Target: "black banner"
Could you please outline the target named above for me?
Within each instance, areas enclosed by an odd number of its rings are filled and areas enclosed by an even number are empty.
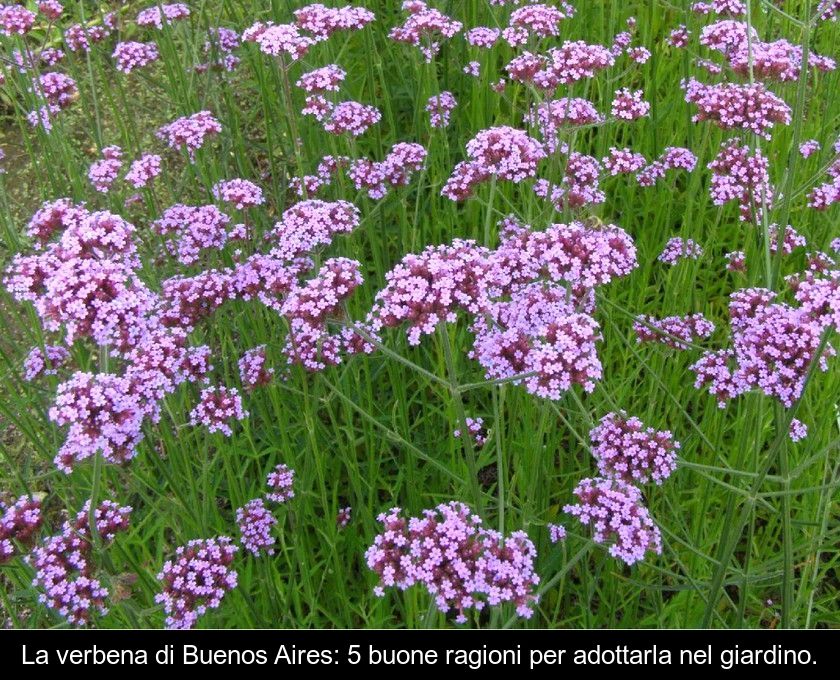
[[[834,674],[840,631],[800,631],[540,630],[536,631],[450,630],[441,631],[347,630],[301,631],[275,630],[245,631],[79,631],[4,631],[1,635],[6,670],[83,666],[89,669],[131,665],[160,668],[235,667],[271,667],[290,671],[327,667],[354,668],[391,673],[402,668],[460,671],[514,670],[533,673],[575,670],[639,667],[670,672],[677,668],[695,667],[702,671],[729,672],[760,670],[776,667],[786,671],[809,670]]]

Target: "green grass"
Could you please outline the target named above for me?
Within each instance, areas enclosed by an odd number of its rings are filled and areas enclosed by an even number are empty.
[[[645,66],[624,64],[561,93],[589,98],[605,112],[617,87],[643,88],[653,106],[650,118],[629,124],[613,123],[569,134],[571,146],[601,158],[610,146],[629,146],[653,159],[668,145],[690,147],[700,159],[695,173],[678,172],[651,189],[623,176],[606,180],[607,201],[583,214],[624,228],[635,238],[640,267],[597,293],[604,377],[592,395],[573,390],[558,402],[539,400],[515,385],[486,386],[479,366],[466,356],[472,340],[465,319],[410,348],[401,329],[384,334],[385,349],[313,375],[298,370],[245,398],[250,417],[229,440],[186,424],[199,389],[189,384],[167,399],[160,424],[146,426],[139,456],[125,468],[103,465],[97,485],[90,462],[66,476],[51,465],[63,433],[46,418],[59,378],[33,385],[22,382],[21,362],[31,346],[46,341],[33,310],[2,295],[0,489],[11,494],[44,493],[49,526],[58,525],[62,510],[77,511],[92,492],[133,506],[132,527],[96,558],[100,579],[118,596],[96,627],[161,626],[164,614],[154,603],[157,570],[187,540],[236,533],[234,510],[263,492],[265,476],[280,461],[296,469],[296,498],[278,511],[277,554],[272,558],[237,555],[239,586],[199,622],[201,627],[414,627],[451,625],[418,589],[373,597],[374,576],[364,564],[364,552],[378,531],[377,514],[397,504],[411,514],[456,498],[479,508],[488,524],[504,531],[526,530],[538,548],[542,596],[535,616],[526,623],[505,608],[469,621],[471,626],[621,627],[840,627],[840,424],[837,362],[812,376],[795,414],[810,426],[808,439],[793,445],[783,425],[793,416],[761,394],[745,394],[721,411],[712,397],[694,389],[690,366],[698,354],[636,343],[631,321],[636,314],[666,315],[702,312],[719,326],[708,347],[726,343],[728,294],[741,287],[764,285],[805,267],[804,253],[767,262],[762,228],[738,222],[736,206],[714,207],[709,199],[707,164],[729,132],[689,121],[693,112],[678,87],[680,79],[699,72],[692,62],[703,20],[678,2],[577,2],[577,16],[564,25],[565,37],[609,44],[631,14],[638,19],[637,40],[654,53]],[[194,73],[208,25],[244,28],[260,18],[285,22],[302,2],[192,1],[193,19],[158,34],[163,63],[125,77],[112,68],[111,41],[61,64],[79,83],[81,98],[48,135],[31,131],[21,117],[32,107],[25,77],[10,71],[2,92],[10,166],[0,192],[4,259],[27,247],[22,229],[39,201],[65,196],[126,215],[143,237],[144,277],[152,286],[185,268],[153,261],[150,222],[173,202],[212,202],[208,187],[219,178],[245,176],[265,187],[269,205],[246,216],[261,234],[289,204],[288,178],[313,171],[328,152],[381,159],[396,141],[419,141],[430,150],[426,170],[379,202],[356,194],[350,182],[336,181],[324,197],[349,199],[361,208],[364,223],[351,235],[338,238],[328,252],[362,261],[366,283],[349,302],[350,315],[363,318],[387,271],[407,253],[460,237],[495,243],[495,222],[512,211],[539,229],[578,215],[550,213],[525,184],[482,185],[474,199],[458,205],[440,196],[440,189],[474,133],[493,124],[519,125],[535,93],[511,83],[501,96],[489,89],[514,53],[503,43],[488,52],[466,47],[461,37],[445,44],[433,65],[425,64],[416,49],[387,40],[387,30],[403,20],[397,0],[364,3],[377,13],[377,22],[360,33],[338,34],[289,69],[292,82],[308,69],[335,62],[349,72],[341,95],[380,107],[383,122],[355,141],[327,136],[313,120],[300,117],[301,91],[286,87],[279,66],[249,43],[239,50],[243,65],[232,75]],[[620,407],[657,429],[670,429],[681,443],[679,470],[661,486],[645,487],[645,497],[663,536],[664,553],[628,569],[591,541],[587,530],[561,512],[578,480],[595,473],[587,434],[595,419]],[[777,126],[762,151],[771,159],[773,183],[785,194],[767,217],[794,225],[813,249],[825,249],[837,232],[838,208],[819,213],[805,207],[805,194],[829,160],[840,116],[837,71],[771,87],[794,108],[794,125]],[[142,150],[163,152],[153,133],[161,124],[203,108],[213,110],[225,130],[193,165],[166,151],[164,180],[127,211],[122,204],[129,191],[96,196],[86,180],[86,169],[101,147],[119,143],[132,158]],[[244,350],[265,342],[276,365],[282,366],[283,321],[258,303],[223,306],[192,338],[214,348],[212,383],[239,386],[237,359]],[[18,559],[0,567],[0,605],[13,627],[62,627],[62,619],[38,603],[30,569]],[[764,39],[786,38],[829,56],[837,56],[837,24],[798,25],[763,2],[752,2],[750,19]],[[429,3],[471,26],[504,24],[508,11],[470,0]],[[673,234],[698,240],[706,250],[701,260],[668,268],[655,258]],[[491,425],[490,441],[474,455],[450,434],[465,413]],[[451,90],[460,104],[446,130],[431,130],[423,107],[429,95]],[[695,32],[688,52],[667,48],[663,38],[680,22]],[[101,369],[96,350],[78,341],[72,357],[84,371]],[[722,254],[737,249],[747,251],[748,274],[725,273]],[[796,154],[799,140],[819,138],[824,151],[805,161]],[[550,545],[546,524],[564,522],[570,535],[564,543]],[[78,18],[97,16],[99,3],[65,3]],[[353,522],[343,531],[334,525],[337,511],[348,504],[353,507]],[[792,17],[806,17],[808,3],[788,0],[781,8]],[[483,63],[480,80],[462,75],[461,66],[473,58]],[[121,39],[144,39],[128,20]],[[209,260],[215,267],[231,261],[226,252]],[[6,38],[6,55],[21,40]]]

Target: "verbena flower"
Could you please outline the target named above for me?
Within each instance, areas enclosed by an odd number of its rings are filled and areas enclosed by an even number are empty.
[[[267,484],[269,491],[265,496],[269,501],[283,504],[295,496],[293,488],[295,471],[284,464],[278,464],[271,473],[267,476]]]
[[[118,43],[112,55],[116,62],[116,69],[127,74],[138,68],[141,68],[158,60],[160,55],[157,46],[154,42],[147,42],[147,43],[132,41]]]
[[[28,381],[32,381],[42,376],[49,375],[56,375],[59,369],[69,363],[70,357],[69,351],[64,346],[45,345],[43,349],[40,346],[36,346],[31,349],[24,361],[24,379]]]
[[[217,200],[232,204],[239,210],[264,204],[265,200],[262,190],[259,186],[249,180],[238,178],[228,180],[223,180],[216,183],[213,187],[213,195]]]
[[[403,591],[418,584],[427,590],[442,613],[455,612],[457,622],[465,623],[467,610],[481,611],[487,606],[496,606],[509,602],[515,605],[517,614],[529,619],[537,601],[536,588],[540,580],[534,569],[535,547],[524,532],[516,531],[506,537],[485,527],[481,519],[462,503],[453,501],[424,511],[421,517],[402,518],[399,507],[379,515],[377,519],[384,527],[365,554],[368,567],[378,575],[379,582],[373,592],[382,597],[386,587],[395,587]]]
[[[157,133],[158,138],[164,140],[173,149],[183,149],[187,151],[191,159],[194,159],[195,152],[202,147],[208,137],[220,133],[222,129],[221,125],[210,112],[205,110],[189,116],[179,118],[172,122],[161,127]]]
[[[0,555],[0,566],[18,554],[18,544],[26,548],[34,541],[34,537],[43,523],[43,519],[40,500],[32,496],[22,495],[10,507],[0,502]]]
[[[266,345],[262,345],[248,350],[240,358],[238,364],[241,382],[247,389],[251,390],[257,387],[269,384],[273,379],[274,373],[274,369],[266,366],[267,359],[266,354]]]
[[[671,316],[660,319],[650,316],[641,315],[634,321],[633,328],[637,338],[637,342],[657,342],[676,349],[687,350],[694,341],[710,337],[714,330],[714,324],[707,320],[702,314],[697,313],[683,316]]]
[[[684,259],[699,259],[703,253],[703,249],[695,240],[678,237],[673,237],[668,240],[665,247],[657,259],[662,262],[674,266]]]
[[[164,24],[170,24],[173,22],[187,19],[190,15],[190,8],[184,3],[168,4],[156,5],[143,10],[138,13],[136,20],[137,26],[148,27],[153,27],[161,30]]]
[[[207,428],[210,433],[219,432],[228,437],[232,436],[233,432],[229,423],[233,420],[245,420],[249,414],[243,407],[241,398],[236,388],[221,386],[211,386],[202,390],[199,401],[190,413],[190,424],[194,426],[200,425]]]
[[[649,551],[658,555],[662,552],[661,534],[644,503],[641,491],[636,487],[618,479],[596,478],[583,479],[576,487],[574,493],[579,502],[564,506],[564,511],[579,519],[581,523],[590,527],[593,532],[593,539],[596,543],[610,544],[609,553],[630,566],[643,559]]]
[[[272,527],[277,524],[277,520],[265,506],[264,501],[260,498],[256,498],[236,510],[236,520],[240,533],[242,545],[254,555],[259,556],[263,551],[269,556],[273,555],[275,541],[271,534]]]
[[[208,610],[218,608],[225,594],[238,585],[237,573],[232,567],[233,558],[237,549],[228,536],[221,536],[216,538],[191,540],[184,546],[177,548],[175,558],[166,562],[157,577],[161,584],[161,592],[154,597],[156,602],[163,605],[166,615],[165,626],[170,629],[190,629],[195,625],[199,617],[205,614]]]
[[[450,115],[457,105],[455,98],[450,91],[444,91],[439,94],[432,96],[426,103],[425,110],[430,113],[430,126],[436,128],[441,128],[449,126]]]
[[[487,442],[487,431],[484,425],[483,418],[478,418],[466,417],[466,423],[468,434],[476,447],[481,448]],[[453,432],[453,436],[457,438],[461,437],[462,433],[460,429],[456,428]]]

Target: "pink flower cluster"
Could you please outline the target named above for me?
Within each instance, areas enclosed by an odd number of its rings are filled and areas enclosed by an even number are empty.
[[[220,432],[229,438],[233,433],[229,423],[232,420],[244,420],[249,416],[248,412],[243,409],[241,397],[237,389],[223,386],[211,386],[202,390],[199,401],[190,413],[190,424],[194,426],[205,426],[210,433]]]
[[[336,65],[331,64],[303,74],[296,83],[298,87],[311,94],[329,91],[338,91],[340,85],[344,80],[346,76],[346,72],[341,68]]]
[[[156,5],[143,10],[138,13],[136,20],[137,26],[148,27],[153,27],[159,30],[163,28],[164,24],[168,25],[176,21],[187,19],[190,15],[190,8],[184,3],[168,4]]]
[[[702,314],[696,313],[683,316],[671,316],[660,319],[650,316],[640,315],[632,326],[637,338],[637,342],[658,342],[674,349],[687,350],[694,341],[709,338],[714,331],[714,324],[706,319]]]
[[[107,193],[118,176],[123,164],[122,157],[123,153],[121,148],[117,146],[110,146],[102,149],[102,159],[95,162],[90,166],[88,173],[88,177],[95,190],[102,193]]]
[[[166,209],[160,218],[152,222],[152,230],[163,236],[171,236],[175,238],[174,244],[168,244],[170,251],[177,256],[179,262],[188,266],[198,261],[202,251],[210,249],[218,250],[224,247],[228,239],[227,228],[231,220],[229,216],[219,210],[215,205],[191,206],[176,204]],[[238,199],[243,197],[234,189],[234,197]]]
[[[130,41],[118,43],[112,55],[116,62],[116,69],[127,74],[138,68],[142,68],[153,62],[158,60],[160,55],[156,43],[152,42],[143,42]]]
[[[625,412],[606,414],[596,427],[591,430],[592,453],[597,462],[601,477],[618,479],[629,484],[644,484],[652,481],[659,485],[676,470],[676,453],[680,446],[670,431],[659,431],[647,426],[637,417],[628,417]]]
[[[347,174],[357,190],[365,190],[370,198],[377,199],[383,198],[387,193],[389,187],[408,185],[413,173],[420,171],[424,166],[427,155],[426,149],[420,144],[403,142],[395,144],[383,161],[377,162],[362,158],[350,161]],[[319,174],[319,186],[330,183],[332,172]]]
[[[736,138],[723,143],[716,157],[707,165],[712,171],[710,192],[714,205],[722,205],[733,200],[737,201],[740,207],[740,220],[758,222],[758,217],[764,205],[772,207],[774,193],[770,183],[768,159],[757,149],[753,152]]]
[[[59,369],[65,366],[70,361],[70,354],[68,350],[62,346],[45,345],[43,349],[38,346],[33,347],[28,354],[24,361],[24,378],[28,381],[32,381],[42,376],[52,375],[56,375]]]
[[[660,555],[662,549],[661,534],[644,503],[642,492],[636,487],[619,478],[584,478],[573,491],[579,503],[564,506],[564,511],[578,518],[581,523],[592,528],[594,542],[603,544],[610,542],[609,554],[630,565],[642,560],[649,551]]]
[[[4,36],[24,35],[32,29],[37,17],[35,13],[20,5],[2,5],[0,8],[0,31]]]
[[[570,85],[580,80],[593,77],[600,71],[610,67],[614,64],[614,57],[609,50],[601,45],[587,43],[583,41],[565,41],[561,47],[549,49],[547,55],[541,55],[525,52],[511,60],[505,68],[511,79],[519,82],[530,83],[540,89],[550,91],[561,85]]]
[[[267,485],[270,491],[266,495],[266,499],[272,502],[280,504],[284,503],[293,498],[295,495],[293,487],[295,471],[284,464],[278,464],[275,468],[267,477]]]
[[[385,587],[395,587],[403,591],[417,584],[427,589],[441,613],[455,612],[457,623],[466,622],[466,610],[482,611],[486,606],[497,606],[507,602],[513,603],[519,616],[530,618],[537,599],[535,590],[540,580],[534,569],[535,547],[524,532],[517,531],[506,537],[485,527],[481,519],[464,504],[454,501],[423,512],[421,517],[402,518],[399,507],[381,514],[377,518],[384,528],[364,555],[368,566],[380,578],[374,592],[383,597]]]
[[[550,153],[555,153],[560,149],[559,132],[565,126],[575,126],[594,125],[604,121],[603,117],[589,100],[581,98],[564,98],[557,99],[533,105],[524,118],[524,123],[538,128],[543,139],[545,148]]]
[[[791,109],[784,101],[769,91],[761,83],[742,85],[731,83],[705,85],[692,78],[683,84],[686,101],[696,105],[700,111],[691,119],[696,122],[709,120],[724,130],[737,129],[748,130],[765,138],[770,139],[769,130],[777,123],[788,125],[791,119]]]
[[[43,522],[41,503],[37,498],[25,495],[19,497],[13,504],[7,507],[0,502],[0,564],[1,565],[13,558],[18,552],[17,544],[25,547],[30,545]]]
[[[487,442],[487,431],[484,426],[484,422],[482,418],[478,418],[466,417],[466,423],[468,434],[477,448],[481,448]],[[453,432],[453,437],[460,438],[462,433],[460,429],[455,429]]]
[[[777,399],[788,409],[800,398],[810,366],[815,360],[820,370],[827,371],[827,356],[834,353],[830,346],[821,357],[815,356],[820,344],[823,327],[808,307],[795,308],[783,303],[774,302],[775,293],[761,288],[737,290],[730,298],[729,314],[731,323],[733,348],[708,352],[690,368],[696,373],[695,388],[707,387],[710,394],[716,395],[721,408],[729,400],[751,389],[757,389],[769,396]]]
[[[549,532],[549,539],[552,544],[555,544],[564,540],[565,540],[567,534],[566,529],[563,525],[557,524],[547,524]]]
[[[249,391],[261,386],[269,384],[273,379],[274,373],[274,369],[270,367],[266,367],[267,358],[265,344],[260,346],[247,350],[239,360],[238,364],[241,382]]]
[[[466,144],[468,160],[458,164],[442,189],[441,195],[456,201],[465,200],[472,192],[475,185],[492,177],[519,183],[525,179],[536,175],[538,162],[547,156],[540,143],[523,131],[507,126],[499,126],[482,130]]]
[[[650,111],[650,104],[642,99],[644,95],[642,90],[631,91],[628,87],[616,90],[612,104],[611,111],[612,116],[621,120],[632,121],[647,116]]]
[[[93,550],[90,521],[90,500],[72,521],[64,522],[61,533],[49,537],[32,551],[27,560],[36,572],[32,585],[44,591],[38,600],[57,612],[71,624],[80,626],[89,623],[95,613],[107,615],[106,599],[110,593],[94,575]],[[97,533],[103,542],[110,543],[117,533],[127,530],[132,509],[106,500],[99,505],[94,512],[94,523]]]
[[[336,519],[336,524],[339,529],[343,529],[347,527],[351,521],[352,509],[351,505],[346,507],[340,508],[337,514]]]
[[[124,179],[135,188],[145,188],[155,178],[161,174],[161,156],[152,154],[144,154],[138,159],[133,161]]]
[[[194,160],[195,152],[203,146],[209,136],[221,133],[222,127],[218,120],[214,118],[211,112],[204,110],[190,116],[182,117],[160,128],[157,133],[158,138],[162,139],[173,149],[185,149],[189,154],[190,158]]]
[[[673,237],[668,240],[665,247],[657,259],[662,262],[674,266],[684,259],[699,259],[703,253],[703,249],[695,240],[678,237]]]
[[[476,27],[469,30],[466,34],[466,39],[469,44],[475,47],[486,49],[491,49],[501,35],[500,29],[485,27]]]
[[[327,7],[319,3],[314,3],[294,11],[295,21],[297,26],[313,35],[317,41],[322,41],[327,39],[336,32],[361,30],[375,19],[374,13],[362,7],[345,6],[338,8]]]
[[[223,180],[216,183],[213,187],[213,196],[220,201],[232,204],[239,210],[250,207],[261,205],[265,202],[262,190],[259,186],[249,180],[238,178],[228,180]]]
[[[451,112],[456,108],[457,102],[453,94],[448,91],[444,91],[439,94],[431,97],[426,103],[425,110],[430,113],[430,125],[434,128],[441,128],[449,126]]]
[[[290,261],[317,248],[329,245],[336,234],[349,233],[360,224],[360,214],[358,208],[348,201],[327,202],[315,199],[295,203],[283,213],[281,221],[275,224],[268,237],[278,245],[270,252],[283,260]]]
[[[263,550],[270,556],[274,554],[274,539],[271,534],[272,527],[277,524],[277,520],[267,508],[261,498],[257,498],[250,501],[245,505],[236,510],[236,519],[240,532],[242,544],[254,555],[259,556]]]
[[[156,602],[163,605],[166,616],[165,624],[167,629],[190,629],[207,610],[218,608],[225,594],[236,587],[238,583],[237,572],[231,567],[237,548],[226,535],[210,539],[195,539],[177,548],[175,558],[166,562],[157,577],[163,590],[154,598]]]
[[[508,27],[501,34],[511,47],[516,47],[527,43],[530,36],[541,38],[558,37],[560,33],[560,25],[563,20],[572,17],[575,11],[573,7],[566,2],[562,2],[559,7],[552,6],[545,4],[531,4],[513,11],[510,18]]]
[[[389,36],[394,41],[411,45],[419,48],[427,62],[431,62],[440,49],[442,40],[450,39],[461,31],[463,24],[447,16],[435,9],[430,8],[423,2],[419,0],[411,0],[403,4],[403,9],[410,13],[402,25],[395,27],[390,31]]]

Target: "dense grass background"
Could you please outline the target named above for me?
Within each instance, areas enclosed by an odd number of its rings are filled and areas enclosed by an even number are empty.
[[[788,441],[785,424],[791,416],[761,394],[747,394],[720,411],[713,398],[694,389],[688,366],[698,355],[635,342],[632,316],[702,312],[719,325],[709,347],[726,342],[728,294],[767,279],[760,229],[738,222],[736,205],[718,208],[709,202],[707,165],[727,133],[689,121],[693,112],[678,87],[681,78],[698,73],[696,34],[707,20],[688,11],[689,2],[577,1],[577,15],[564,25],[564,37],[609,45],[631,15],[638,19],[636,41],[654,53],[643,67],[623,59],[603,76],[571,86],[564,94],[589,97],[604,112],[618,87],[643,88],[653,110],[646,120],[582,130],[568,137],[573,147],[601,158],[613,144],[655,157],[668,145],[690,147],[700,159],[695,173],[675,173],[655,188],[642,188],[626,175],[606,181],[607,201],[583,214],[627,229],[639,247],[639,269],[598,292],[604,379],[590,396],[576,390],[557,403],[536,399],[513,385],[464,390],[466,414],[483,417],[493,432],[479,455],[479,485],[471,480],[463,443],[451,436],[459,417],[449,389],[380,352],[310,376],[300,371],[246,397],[250,417],[229,440],[186,425],[199,390],[188,384],[167,400],[161,424],[147,427],[140,454],[126,469],[103,465],[96,493],[133,506],[132,526],[100,559],[101,579],[117,595],[101,627],[161,626],[164,614],[154,605],[157,572],[176,547],[194,538],[236,533],[233,510],[263,492],[266,473],[281,461],[296,469],[296,499],[279,510],[278,553],[272,558],[237,557],[240,586],[200,622],[202,627],[451,626],[418,590],[375,598],[362,554],[378,531],[375,515],[397,504],[412,514],[454,498],[481,507],[485,520],[505,532],[524,528],[538,546],[542,596],[536,615],[526,623],[503,608],[468,624],[561,627],[840,626],[840,474],[837,364],[812,378],[796,415],[809,425],[809,437],[798,445]],[[575,217],[550,213],[525,185],[499,183],[490,203],[489,184],[463,205],[439,197],[440,188],[475,132],[497,123],[518,126],[534,95],[512,84],[500,95],[490,89],[514,53],[501,42],[490,52],[468,47],[461,37],[446,43],[434,65],[424,64],[418,50],[387,40],[387,30],[403,20],[399,1],[355,2],[376,11],[377,21],[362,32],[336,35],[289,69],[292,81],[311,68],[336,62],[349,72],[341,94],[380,107],[383,122],[355,141],[327,136],[314,121],[298,116],[304,94],[286,86],[279,67],[249,43],[241,47],[242,66],[233,74],[194,74],[208,26],[243,28],[259,19],[285,22],[302,2],[191,2],[192,20],[155,33],[164,61],[126,76],[114,71],[111,40],[86,55],[69,55],[63,66],[80,84],[80,102],[59,118],[51,136],[27,128],[26,79],[10,71],[3,91],[2,143],[9,156],[0,194],[4,261],[26,246],[22,227],[40,201],[66,195],[125,215],[143,233],[164,208],[175,202],[213,202],[209,189],[218,178],[244,176],[264,186],[269,205],[247,213],[258,233],[268,229],[291,201],[287,180],[299,172],[312,173],[322,154],[337,153],[381,159],[396,141],[418,141],[430,150],[425,172],[381,201],[369,200],[344,181],[335,182],[324,197],[351,199],[361,208],[364,223],[352,236],[337,238],[329,253],[357,258],[365,265],[366,284],[351,300],[350,313],[362,317],[389,269],[405,254],[461,236],[483,241],[485,226],[512,212],[539,228]],[[647,501],[663,535],[664,553],[629,570],[561,512],[578,480],[596,470],[588,448],[588,430],[605,412],[622,408],[658,429],[671,429],[682,444],[679,469],[663,486],[645,488]],[[46,417],[58,378],[34,387],[22,381],[21,361],[31,346],[44,342],[33,310],[2,295],[0,490],[14,494],[42,491],[52,524],[65,508],[75,512],[92,493],[95,469],[88,463],[66,476],[51,465],[63,435]],[[770,216],[793,224],[815,250],[837,235],[837,208],[821,214],[805,207],[805,193],[828,160],[840,125],[837,71],[771,88],[794,108],[794,125],[778,128],[762,147],[771,160],[773,181],[789,195]],[[204,108],[214,111],[225,131],[192,165],[165,151],[165,179],[129,210],[119,189],[106,197],[94,193],[85,175],[102,146],[120,144],[128,157],[163,149],[153,133],[161,124]],[[229,303],[195,333],[195,341],[213,346],[214,383],[239,385],[236,360],[244,350],[264,342],[279,365],[284,326],[278,316],[258,304]],[[814,2],[752,2],[751,20],[764,40],[784,37],[837,57],[837,24],[809,27],[785,16],[804,18]],[[0,568],[2,615],[15,627],[64,625],[38,603],[29,568],[18,560]],[[400,330],[385,335],[387,348],[448,381],[440,335],[410,349]],[[508,10],[471,0],[430,4],[472,26],[505,24]],[[449,327],[458,384],[480,383],[482,370],[465,355],[472,342],[464,322]],[[694,238],[706,248],[702,259],[669,268],[655,258],[672,235]],[[428,97],[446,88],[460,103],[449,129],[432,130],[423,107]],[[695,31],[690,50],[667,48],[663,38],[680,22]],[[152,284],[185,268],[146,257],[144,275]],[[723,253],[738,249],[747,251],[748,274],[725,273]],[[78,19],[98,17],[111,3],[66,2]],[[98,354],[77,342],[73,359],[82,369],[102,369]],[[790,151],[808,137],[822,140],[824,151],[805,161]],[[567,523],[568,540],[551,546],[545,524]],[[336,512],[351,504],[354,521],[343,531],[335,527]],[[782,275],[803,269],[804,252],[783,261]],[[127,21],[120,39],[153,39]],[[472,58],[483,64],[480,80],[460,72]],[[130,3],[119,12],[130,20],[143,5]],[[229,263],[230,253],[220,253],[213,263]],[[19,42],[6,38],[6,55]]]

